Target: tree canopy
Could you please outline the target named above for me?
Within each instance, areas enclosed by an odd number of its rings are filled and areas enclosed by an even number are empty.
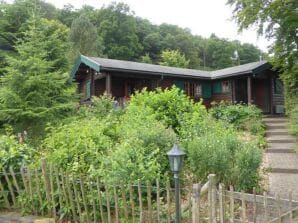
[[[271,51],[274,55],[272,62],[276,68],[282,72],[282,78],[285,84],[288,109],[292,107],[292,103],[298,95],[298,28],[298,21],[297,0],[228,0],[228,4],[232,6],[234,10],[234,17],[239,25],[239,29],[242,30],[252,26],[257,26],[259,34],[264,35],[270,39],[274,39],[274,43],[271,48]]]
[[[188,68],[203,69],[207,70],[214,69],[223,68],[235,65],[235,61],[232,59],[235,49],[239,52],[240,60],[240,64],[257,61],[262,52],[257,48],[251,44],[243,44],[238,41],[232,41],[213,35],[209,38],[204,38],[197,35],[193,35],[189,29],[181,28],[175,25],[167,24],[155,25],[145,19],[135,16],[127,4],[121,3],[116,3],[97,9],[90,6],[84,6],[80,9],[76,9],[71,5],[68,4],[61,9],[55,8],[53,5],[46,3],[42,0],[15,0],[11,5],[4,2],[0,2],[0,16],[1,20],[0,25],[0,57],[2,52],[2,58],[10,52],[15,52],[14,48],[15,40],[22,35],[22,25],[30,16],[29,12],[33,11],[41,17],[44,18],[57,20],[71,29],[70,36],[69,36],[72,43],[71,59],[79,52],[89,55],[96,55],[102,57],[135,61],[151,61],[155,64],[159,64],[162,52],[166,50],[174,51],[178,50],[181,54],[185,55],[185,59],[189,61]]]
[[[59,22],[36,17],[33,17],[24,24],[26,30],[23,34],[23,39],[19,41],[15,47],[17,56],[7,58],[8,65],[4,74],[1,78],[0,99],[0,123],[12,124],[16,129],[31,131],[32,135],[36,133],[41,134],[40,129],[44,129],[45,124],[50,120],[56,119],[58,121],[60,117],[64,117],[66,113],[73,109],[74,93],[74,89],[68,81],[68,60],[65,54],[69,47],[68,40],[68,28]]]

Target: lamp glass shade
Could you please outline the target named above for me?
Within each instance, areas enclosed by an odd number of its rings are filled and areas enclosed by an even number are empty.
[[[178,145],[174,144],[173,148],[172,148],[167,154],[169,158],[171,170],[172,172],[176,173],[180,172],[181,168],[182,168],[183,160],[185,153],[179,149]]]

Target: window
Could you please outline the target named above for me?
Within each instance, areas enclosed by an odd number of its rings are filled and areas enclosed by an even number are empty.
[[[274,93],[277,94],[282,94],[283,92],[283,84],[281,80],[276,78],[274,80]]]
[[[201,84],[197,83],[189,82],[185,82],[184,84],[184,88],[185,94],[191,97],[195,98],[199,98],[202,94],[202,89]]]
[[[230,81],[219,81],[214,83],[213,83],[212,87],[213,89],[213,93],[216,94],[226,93],[230,92]]]
[[[222,93],[226,93],[230,92],[230,81],[222,81]]]

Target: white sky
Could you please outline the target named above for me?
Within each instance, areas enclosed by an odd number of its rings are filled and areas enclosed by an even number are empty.
[[[271,43],[267,41],[264,37],[257,37],[257,33],[255,29],[251,29],[239,34],[237,31],[237,26],[234,21],[231,21],[232,14],[232,10],[230,6],[226,5],[226,0],[123,0],[121,1],[127,3],[137,16],[144,18],[146,18],[155,24],[168,23],[177,25],[184,28],[189,28],[192,32],[194,34],[200,35],[204,37],[208,37],[214,32],[218,37],[225,38],[232,40],[236,39],[242,42],[247,42],[259,47],[264,51],[267,52],[267,48]],[[45,0],[51,3],[57,7],[62,8],[65,4],[69,3],[75,6],[75,8],[79,8],[85,4],[90,5],[96,8],[100,8],[104,5],[107,5],[114,0]],[[113,1],[120,2],[119,0],[115,0]]]

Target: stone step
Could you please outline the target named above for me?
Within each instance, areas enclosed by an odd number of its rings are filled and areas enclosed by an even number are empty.
[[[267,158],[269,167],[273,172],[277,172],[294,173],[298,172],[298,154],[288,153],[266,153]]]
[[[294,153],[296,152],[292,149],[274,149],[268,148],[267,150],[266,148],[266,153]]]
[[[266,124],[269,123],[267,124],[274,123],[286,123],[289,121],[285,118],[264,118],[263,120]]]
[[[269,123],[271,124],[266,124],[266,129],[268,130],[277,129],[281,129],[279,130],[283,129],[287,129],[287,125],[286,124],[278,123]]]
[[[296,145],[296,144],[292,142],[293,143],[268,143],[267,148],[270,149],[293,149]]]
[[[278,168],[271,168],[270,171],[272,173],[281,173],[294,174],[298,174],[298,169],[292,169]]]
[[[277,173],[276,173],[270,173],[269,176],[269,194],[271,194],[274,196],[278,193],[280,194],[281,198],[283,198],[287,199],[289,196],[289,192],[292,191],[293,199],[294,200],[298,201],[298,186],[297,188],[298,182],[298,174]]]
[[[297,140],[293,137],[288,135],[283,135],[285,136],[275,136],[267,137],[267,142],[272,143],[295,143],[296,141]]]
[[[284,136],[289,134],[287,130],[288,129],[271,129],[266,131],[266,136]]]

